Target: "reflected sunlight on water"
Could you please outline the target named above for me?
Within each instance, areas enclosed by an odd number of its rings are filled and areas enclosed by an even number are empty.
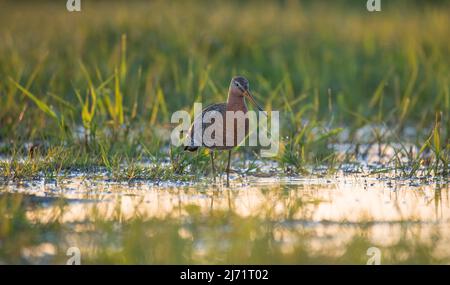
[[[26,205],[24,216],[31,225],[57,224],[66,226],[55,230],[52,242],[44,238],[40,245],[23,245],[20,262],[55,263],[60,259],[54,244],[59,247],[74,244],[82,248],[90,262],[121,263],[355,263],[365,263],[365,250],[371,246],[386,248],[385,257],[389,263],[448,263],[450,256],[450,206],[448,185],[437,183],[412,187],[409,182],[353,176],[333,179],[317,178],[263,178],[247,177],[244,184],[236,184],[230,189],[205,184],[182,187],[156,187],[146,183],[115,183],[102,181],[90,182],[74,178],[55,185],[21,186],[9,185],[1,192],[10,194],[2,197],[20,197],[22,205]],[[181,251],[163,256],[134,251],[141,243],[150,251]],[[46,256],[41,259],[35,257],[40,255],[32,252],[45,247]],[[49,259],[48,254],[54,254],[54,259]]]

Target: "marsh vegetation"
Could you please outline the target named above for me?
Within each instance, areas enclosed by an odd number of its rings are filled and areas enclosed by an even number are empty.
[[[449,217],[448,187],[450,155],[450,6],[444,1],[412,2],[399,0],[383,3],[383,12],[368,13],[364,1],[334,1],[304,1],[242,2],[132,1],[127,2],[85,1],[82,13],[68,13],[63,3],[0,1],[0,218],[0,263],[64,263],[66,246],[76,243],[80,247],[87,263],[365,263],[367,247],[378,246],[384,249],[383,263],[449,263],[448,229]],[[171,114],[178,110],[192,111],[194,101],[207,104],[225,101],[229,80],[238,73],[249,79],[253,94],[266,110],[279,110],[281,117],[281,149],[276,157],[262,160],[257,149],[245,148],[234,151],[232,185],[226,189],[221,181],[211,189],[209,155],[205,149],[192,156],[169,144]],[[224,156],[217,159],[224,169]]]

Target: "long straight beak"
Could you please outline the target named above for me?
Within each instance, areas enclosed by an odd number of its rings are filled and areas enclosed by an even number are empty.
[[[244,93],[254,105],[258,110],[262,112],[267,116],[263,109],[262,108],[255,100],[251,93],[247,90],[245,90]]]

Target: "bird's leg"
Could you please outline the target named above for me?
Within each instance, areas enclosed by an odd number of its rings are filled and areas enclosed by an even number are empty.
[[[212,173],[214,180],[215,183],[216,181],[215,167],[214,162],[214,151],[212,150],[210,150],[210,154],[212,167]]]
[[[229,150],[228,156],[227,171],[227,187],[229,187],[229,180],[230,166],[231,154],[231,150]]]

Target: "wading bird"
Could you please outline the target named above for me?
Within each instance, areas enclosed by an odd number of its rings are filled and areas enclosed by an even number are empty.
[[[196,117],[186,137],[188,144],[184,149],[190,151],[196,151],[199,147],[200,144],[194,143],[196,137],[194,133],[196,122],[201,126],[202,136],[207,128],[215,122],[214,116],[219,115],[222,119],[220,125],[221,132],[214,132],[214,142],[220,141],[220,143],[211,144],[203,140],[201,145],[210,149],[210,153],[213,178],[215,179],[214,150],[228,150],[227,175],[227,186],[229,186],[229,179],[231,152],[233,147],[239,145],[248,134],[249,128],[249,122],[248,118],[245,118],[245,124],[238,124],[238,121],[233,119],[234,123],[234,128],[227,128],[226,124],[227,120],[226,118],[227,114],[241,111],[245,115],[248,111],[245,99],[246,97],[260,111],[264,111],[257,103],[249,90],[249,84],[247,79],[241,76],[237,76],[232,78],[229,88],[227,102],[223,103],[213,104],[203,109],[201,115]],[[238,136],[243,133],[245,136]],[[233,143],[227,143],[227,137],[229,142]]]

